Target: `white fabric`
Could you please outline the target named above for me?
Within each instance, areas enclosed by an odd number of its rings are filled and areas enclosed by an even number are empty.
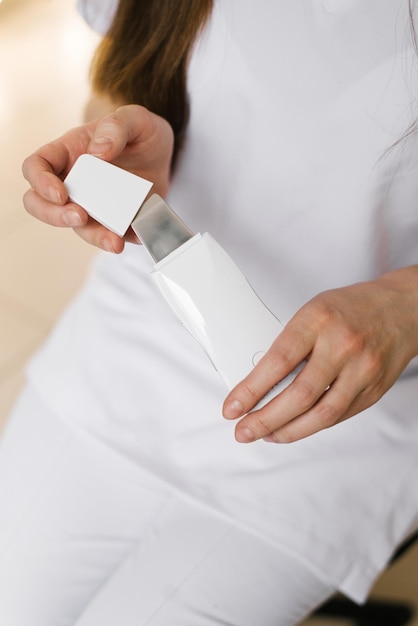
[[[2,626],[209,626],[214,624],[280,626],[296,623],[334,590],[293,555],[278,549],[207,508],[175,492],[153,475],[93,440],[71,429],[47,410],[35,392],[29,388],[20,401],[3,444],[0,459],[0,613]]]
[[[110,25],[117,8],[117,0],[77,0],[77,7],[79,11],[91,28],[102,34],[106,33]]]
[[[169,202],[195,231],[209,231],[230,253],[269,307],[285,322],[306,301],[321,290],[375,277],[388,269],[418,262],[418,144],[416,136],[387,151],[414,119],[413,97],[417,89],[416,63],[409,30],[407,0],[263,0],[218,0],[211,23],[195,51],[190,70],[191,118],[186,147],[170,193]],[[204,354],[176,320],[149,279],[150,262],[142,249],[131,245],[121,257],[101,255],[86,286],[29,368],[30,381],[53,413],[184,495],[299,559],[354,599],[361,601],[399,542],[418,522],[418,364],[415,360],[391,391],[373,407],[345,423],[287,447],[260,442],[242,446],[233,441],[233,425],[220,417],[225,390]]]

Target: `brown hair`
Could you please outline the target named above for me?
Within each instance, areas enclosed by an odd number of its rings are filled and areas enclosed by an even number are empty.
[[[105,94],[117,102],[141,104],[166,119],[172,126],[175,137],[174,160],[181,146],[188,120],[189,108],[187,89],[187,65],[190,51],[198,34],[205,24],[212,10],[214,0],[120,0],[112,25],[98,47],[92,66],[92,85],[97,94]],[[408,0],[412,42],[418,54],[417,33],[414,22],[414,11],[417,0]],[[418,120],[415,120],[394,146],[418,131]]]
[[[415,19],[415,10],[417,6],[417,0],[408,0],[409,24],[411,41],[417,57],[418,59],[418,37]],[[414,136],[418,133],[418,118],[415,118],[409,125],[398,139],[384,151],[382,157],[384,157],[390,154],[394,148],[401,146],[405,140]],[[417,101],[416,96],[412,99],[416,107]]]
[[[213,0],[120,0],[112,25],[97,48],[92,67],[92,85],[97,94],[106,94],[117,102],[141,104],[167,120],[172,126],[175,137],[175,156],[181,145],[189,115],[189,107],[187,89],[187,66],[190,50],[198,34],[205,24],[212,10]]]

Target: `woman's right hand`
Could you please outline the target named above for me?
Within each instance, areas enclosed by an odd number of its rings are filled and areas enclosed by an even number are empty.
[[[123,250],[124,240],[94,220],[78,205],[69,201],[68,196],[63,180],[79,156],[86,153],[99,157],[148,180],[154,183],[152,191],[164,197],[168,190],[174,139],[172,130],[167,121],[138,105],[125,105],[100,120],[94,120],[71,130],[56,140],[43,146],[25,160],[22,167],[24,176],[31,186],[24,196],[24,204],[27,211],[36,218],[50,225],[64,227],[71,227],[87,242],[105,250],[118,253]],[[125,235],[125,240],[138,242],[132,230]]]

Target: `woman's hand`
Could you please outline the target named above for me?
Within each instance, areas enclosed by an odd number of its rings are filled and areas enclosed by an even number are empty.
[[[66,189],[62,182],[78,157],[85,152],[115,164],[154,183],[153,191],[163,196],[167,193],[169,183],[171,159],[173,148],[173,133],[171,127],[164,119],[137,105],[127,105],[119,108],[114,112],[99,120],[92,121],[71,130],[58,139],[42,147],[24,161],[23,174],[32,187],[24,195],[24,204],[27,211],[36,218],[53,226],[72,227],[87,242],[106,250],[118,253],[123,250],[124,240],[108,230],[87,215],[81,207],[69,201]],[[137,241],[133,231],[128,231],[126,240]]]
[[[224,418],[231,419],[242,417],[236,428],[236,439],[240,442],[250,442],[261,438],[273,442],[291,442],[303,438],[355,415],[373,404],[392,386],[408,363],[418,352],[418,265],[392,272],[377,280],[321,293],[298,311],[273,344],[271,348],[248,376],[230,392],[224,404]],[[305,358],[308,362],[292,383],[264,407],[252,413],[248,413],[274,385],[286,376]]]

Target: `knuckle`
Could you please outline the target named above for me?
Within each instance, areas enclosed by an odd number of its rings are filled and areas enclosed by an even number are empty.
[[[353,356],[361,353],[364,349],[365,342],[363,337],[360,333],[344,324],[337,327],[338,338],[338,342],[335,343],[335,354],[337,358],[344,360]]]
[[[122,120],[117,117],[116,114],[112,114],[100,122],[97,127],[95,135],[105,134],[106,135],[112,135],[118,133],[123,128],[123,124]]]
[[[366,351],[362,356],[362,370],[364,378],[368,380],[376,380],[380,378],[382,370],[382,365],[381,360],[376,352]]]
[[[310,321],[319,329],[323,327],[326,327],[334,323],[339,319],[340,313],[327,299],[327,292],[323,292],[315,297],[302,307],[302,311],[304,311]]]
[[[361,334],[350,329],[346,329],[342,333],[342,344],[344,348],[346,353],[351,354],[358,354],[363,352],[365,347],[365,338]]]
[[[332,427],[340,421],[345,412],[346,407],[341,403],[340,405],[328,403],[324,403],[322,406],[318,407],[318,419],[321,429],[324,429]]]
[[[253,414],[252,419],[251,429],[256,433],[258,437],[266,436],[272,434],[272,425],[266,420],[261,412],[257,412]]]
[[[250,382],[244,381],[243,380],[242,385],[240,391],[245,399],[245,403],[248,404],[254,403],[259,400],[259,395],[256,390],[251,384]]]
[[[314,387],[310,384],[302,380],[292,382],[294,386],[294,390],[298,404],[303,411],[307,410],[314,404],[317,399],[317,394]]]
[[[284,352],[278,350],[270,349],[266,354],[264,358],[266,359],[266,364],[270,372],[279,377],[280,378],[284,376],[292,367],[290,361],[289,356]]]
[[[330,325],[333,321],[335,314],[333,310],[326,306],[321,301],[313,299],[310,303],[310,313],[313,318],[316,322],[319,327],[326,327]]]
[[[103,119],[97,124],[94,135],[95,138],[102,136],[110,139],[114,139],[122,134],[126,134],[126,124],[125,115],[120,115],[117,111],[112,113]]]

